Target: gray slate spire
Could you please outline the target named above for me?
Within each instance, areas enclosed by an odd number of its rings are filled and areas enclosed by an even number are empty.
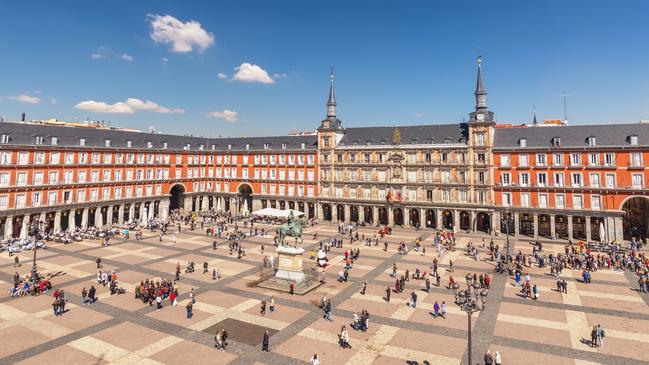
[[[537,125],[537,120],[535,107],[533,107],[533,125]]]
[[[336,119],[336,104],[334,88],[334,80],[333,67],[330,72],[330,86],[329,95],[327,103],[327,118],[334,120]]]
[[[484,87],[481,70],[482,57],[478,57],[477,61],[478,65],[477,78],[477,82],[475,94],[476,101],[476,105],[475,107],[476,111],[485,110],[487,109],[487,103],[486,99],[487,93]]]

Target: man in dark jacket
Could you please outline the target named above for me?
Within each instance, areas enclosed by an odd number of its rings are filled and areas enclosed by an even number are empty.
[[[263,336],[262,351],[263,351],[269,352],[269,337],[270,337],[268,329],[267,331],[266,329]]]
[[[94,304],[95,300],[96,289],[93,284],[88,292],[89,303],[92,304]]]

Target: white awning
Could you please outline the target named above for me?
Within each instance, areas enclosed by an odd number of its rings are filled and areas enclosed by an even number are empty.
[[[265,208],[260,210],[254,211],[253,210],[252,215],[263,216],[275,217],[280,218],[287,218],[290,212],[292,211],[294,216],[298,217],[304,215],[304,213],[299,211],[286,209],[288,210],[282,210],[274,208]]]

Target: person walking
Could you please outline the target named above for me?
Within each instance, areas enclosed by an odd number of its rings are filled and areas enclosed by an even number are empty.
[[[261,300],[260,307],[260,314],[263,318],[265,316],[266,310],[266,304],[267,306],[266,298],[264,298]]]
[[[14,264],[13,266],[14,268],[22,266],[20,264],[19,257],[20,256],[16,255],[14,257]]]
[[[391,290],[389,286],[386,289],[386,301],[389,302],[390,302],[390,300]]]
[[[500,353],[498,352],[500,351],[496,351],[495,353],[494,362],[495,365],[502,365],[502,358]]]
[[[82,305],[85,305],[87,302],[87,297],[88,293],[86,288],[84,287],[83,287],[81,292],[82,300]]]
[[[97,269],[100,269],[102,266],[101,261],[102,263],[101,258],[98,257],[96,260]]]
[[[269,351],[269,341],[270,337],[269,332],[268,330],[265,330],[263,337],[262,347],[262,351],[270,352]]]
[[[274,296],[271,296],[270,298],[269,305],[269,309],[270,313],[273,313],[275,310],[275,300]]]

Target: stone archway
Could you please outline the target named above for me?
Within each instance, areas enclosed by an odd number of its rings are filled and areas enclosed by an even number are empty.
[[[631,240],[635,238],[635,240],[644,242],[646,240],[649,229],[649,198],[642,196],[635,196],[629,198],[623,203],[621,208],[624,212],[623,223],[623,238],[626,240]]]
[[[388,216],[388,212],[387,208],[383,207],[380,207],[378,210],[378,216],[379,224],[386,225],[389,223]]]
[[[434,210],[432,209],[427,209],[425,214],[426,216],[426,228],[436,228],[437,223],[436,222],[436,215]]]
[[[323,219],[326,221],[332,221],[332,209],[330,204],[322,204]]]
[[[356,206],[352,205],[351,207],[350,205],[350,221],[358,223],[359,219],[359,208]]]
[[[170,202],[169,209],[170,211],[177,210],[184,207],[184,200],[183,196],[186,191],[184,184],[178,183],[171,187],[170,192]]]
[[[460,229],[464,231],[469,231],[471,227],[471,221],[469,212],[465,211],[461,211],[460,214]]]
[[[483,212],[479,212],[477,216],[476,227],[477,230],[482,232],[489,233],[491,229],[491,226],[490,217],[487,213]]]
[[[444,229],[453,230],[454,225],[454,221],[453,212],[449,210],[444,210],[442,213],[442,225]]]
[[[415,227],[419,227],[420,225],[420,216],[419,209],[417,208],[411,208],[409,214],[409,222],[411,226]]]
[[[373,220],[373,208],[368,206],[362,208],[364,212],[364,222],[367,223],[371,224],[374,223]]]
[[[394,208],[393,211],[393,221],[395,226],[403,226],[404,224],[404,219],[403,212],[402,208]]]
[[[344,206],[339,204],[339,205],[336,206],[337,213],[337,217],[338,221],[345,221],[345,213]]]

